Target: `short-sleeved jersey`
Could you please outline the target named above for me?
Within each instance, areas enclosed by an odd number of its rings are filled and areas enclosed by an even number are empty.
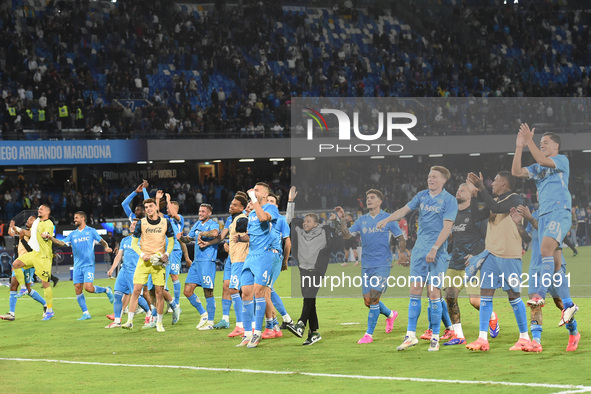
[[[123,252],[121,270],[127,273],[133,274],[136,268],[139,259],[139,255],[136,252],[132,247],[132,236],[127,236],[122,239],[120,243],[120,248]]]
[[[195,248],[194,261],[216,261],[217,255],[218,245],[210,245],[203,248],[199,247],[196,243]],[[194,224],[189,233],[188,236],[197,239],[199,233],[214,230],[219,230],[219,224],[212,219],[208,219],[206,222],[198,221]],[[202,237],[203,241],[208,241],[213,239],[213,237]]]
[[[390,232],[396,237],[403,234],[397,222],[389,222],[384,229],[377,229],[377,223],[390,215],[381,209],[380,211],[374,218],[368,213],[359,217],[349,229],[350,233],[355,236],[359,233],[362,246],[361,262],[363,268],[370,268],[390,266],[392,258],[392,254],[389,243],[390,237]]]
[[[530,248],[531,250],[530,269],[533,267],[534,269],[538,268],[541,264],[541,256],[540,245],[539,241],[538,230],[532,226],[532,224],[528,222],[528,224],[526,227],[526,232],[531,234],[531,241]],[[539,211],[532,212],[532,216],[535,220],[539,220]]]
[[[465,269],[466,256],[470,255],[474,256],[481,253],[485,248],[485,235],[486,231],[484,223],[475,223],[472,219],[471,210],[469,207],[458,211],[455,221],[452,227],[452,235],[453,243],[452,256],[449,265],[449,269],[461,270]]]
[[[273,227],[275,226],[280,215],[277,207],[272,204],[268,203],[261,206],[263,210],[271,215],[271,220],[263,222],[261,222],[258,218],[255,210],[251,211],[248,217],[248,225],[247,230],[250,238],[249,245],[249,254],[260,254],[269,249],[270,248],[274,248],[274,242],[277,237],[277,233],[274,232]]]
[[[180,220],[177,221],[176,219],[167,215],[163,216],[168,219],[170,222],[172,226],[174,234],[174,246],[173,250],[180,250],[181,248],[180,243],[177,238],[177,234],[180,233],[182,234],[184,226],[184,218],[183,216],[179,214],[179,216]]]
[[[102,240],[96,229],[86,226],[81,230],[77,229],[68,234],[63,241],[72,248],[74,263],[75,268],[94,266],[95,264],[95,260],[94,245]]]
[[[549,157],[555,163],[555,168],[544,167],[537,163],[527,167],[526,168],[529,174],[529,179],[535,180],[539,195],[539,214],[543,215],[555,210],[562,209],[572,210],[572,200],[571,195],[568,189],[569,183],[569,161],[566,156],[559,154],[554,157]]]
[[[164,254],[166,250],[166,246],[167,238],[174,237],[174,232],[168,219],[159,216],[156,220],[151,220],[146,217],[137,222],[133,237],[140,239],[139,245],[142,252],[148,254],[160,253]]]
[[[418,249],[430,249],[435,243],[439,235],[443,228],[443,224],[445,220],[455,221],[458,209],[457,199],[444,189],[437,196],[432,196],[427,188],[419,193],[406,205],[412,210],[419,209],[418,229],[417,240],[414,247]],[[447,239],[439,248],[447,249]]]
[[[283,239],[284,239],[290,236],[290,228],[285,217],[280,214],[277,221],[277,224],[273,227],[276,237],[272,247],[282,253],[283,251]]]
[[[29,246],[34,250],[39,252],[43,255],[50,259],[53,259],[52,240],[43,240],[42,234],[46,232],[53,236],[55,235],[54,229],[55,229],[53,222],[49,219],[41,221],[38,217],[34,222],[31,228],[31,237],[29,241]]]

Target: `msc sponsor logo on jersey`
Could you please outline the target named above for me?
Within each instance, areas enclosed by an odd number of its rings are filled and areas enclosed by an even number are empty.
[[[163,232],[163,231],[162,227],[149,227],[144,231],[149,234],[158,234]]]
[[[74,241],[72,242],[76,243],[88,241],[90,241],[90,237],[86,236],[88,237],[82,237],[74,239]]]
[[[364,234],[369,233],[377,233],[382,232],[385,230],[383,229],[379,229],[376,227],[363,227],[362,231]]]
[[[423,211],[431,212],[440,213],[442,209],[442,207],[438,206],[433,206],[422,203],[420,205],[420,209]]]

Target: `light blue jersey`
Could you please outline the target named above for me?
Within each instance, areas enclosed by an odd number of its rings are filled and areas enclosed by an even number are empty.
[[[533,224],[529,223],[526,227],[526,232],[531,234],[531,242],[530,246],[531,254],[530,264],[529,269],[537,269],[541,267],[541,256],[539,239],[538,230],[531,225]],[[539,220],[539,213],[540,212],[536,211],[532,213],[532,217],[536,220]]]
[[[200,249],[196,243],[195,250],[194,261],[216,261],[217,255],[218,245],[211,245]],[[214,230],[219,230],[219,226],[218,223],[211,219],[208,219],[205,223],[198,221],[194,224],[189,233],[188,236],[197,240],[199,233]],[[202,237],[203,241],[208,241],[213,239],[213,237]]]
[[[269,249],[270,248],[274,248],[274,242],[278,234],[273,231],[273,227],[275,226],[280,215],[277,207],[272,204],[268,203],[260,207],[266,212],[268,212],[271,216],[271,221],[260,222],[258,218],[255,210],[251,211],[248,217],[248,225],[247,230],[250,238],[249,245],[249,254],[260,254]]]
[[[272,228],[275,233],[276,237],[274,242],[272,248],[278,250],[283,255],[283,239],[284,239],[290,236],[290,228],[285,217],[280,214],[277,221],[277,224]]]
[[[428,188],[418,193],[406,206],[412,210],[419,209],[418,229],[417,238],[414,248],[421,250],[431,249],[443,228],[443,224],[445,220],[455,221],[458,210],[457,199],[444,189],[437,196],[432,196]],[[447,250],[447,239],[439,248],[443,250]]]
[[[569,161],[567,157],[561,154],[549,158],[555,163],[555,168],[544,167],[537,163],[527,167],[526,168],[529,174],[529,178],[534,180],[538,189],[539,199],[539,214],[540,216],[559,209],[571,210],[572,206],[572,200],[571,195],[568,189],[569,181]]]
[[[368,213],[359,217],[349,229],[352,235],[360,234],[362,249],[362,254],[361,258],[362,268],[367,268],[390,267],[392,256],[389,241],[391,232],[397,237],[403,234],[397,222],[390,222],[381,230],[377,229],[377,223],[390,215],[381,209],[380,211],[374,218]]]
[[[181,233],[182,234],[184,226],[184,218],[181,214],[177,215],[179,216],[180,220],[178,221],[172,217],[168,216],[169,215],[164,215],[164,217],[168,219],[171,224],[172,229],[173,227],[174,237],[174,246],[173,250],[181,250],[180,242],[179,242],[177,238],[177,234]]]
[[[123,250],[123,258],[121,267],[121,271],[132,275],[135,271],[137,264],[139,260],[139,255],[133,250],[132,245],[132,237],[131,235],[122,239],[120,243],[120,249]]]
[[[99,243],[102,239],[96,230],[91,227],[87,226],[81,230],[76,229],[66,236],[63,241],[72,248],[75,268],[95,266],[95,258],[94,247],[95,243]]]

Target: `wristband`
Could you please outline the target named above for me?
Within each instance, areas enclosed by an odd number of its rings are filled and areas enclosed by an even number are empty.
[[[20,227],[14,226],[14,230],[16,234],[19,234],[20,233],[22,229]]]
[[[435,249],[436,251],[440,248],[438,247],[434,245],[434,247],[433,245],[431,249]]]
[[[248,195],[251,200],[252,203],[256,203],[257,201],[256,195],[254,191],[248,191]]]
[[[144,259],[143,258],[145,255],[145,253],[141,253],[140,256],[140,258]]]

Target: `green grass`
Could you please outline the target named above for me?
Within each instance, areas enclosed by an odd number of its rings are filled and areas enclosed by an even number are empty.
[[[486,353],[470,353],[463,346],[443,347],[436,353],[428,353],[426,341],[405,352],[395,351],[406,331],[408,298],[400,297],[405,291],[390,291],[385,303],[400,312],[393,334],[384,333],[384,318],[380,318],[372,344],[360,346],[356,343],[366,329],[367,311],[361,298],[321,298],[317,302],[323,340],[309,348],[301,346],[302,340],[286,332],[283,338],[263,341],[257,349],[235,348],[239,340],[226,338],[229,330],[203,332],[196,330],[197,313],[183,297],[181,301],[183,313],[177,326],[170,326],[170,314],[165,316],[166,333],[136,329],[131,332],[103,329],[110,322],[103,316],[113,311],[105,295],[87,295],[87,303],[93,318],[88,321],[76,321],[81,314],[71,283],[62,282],[54,289],[56,318],[42,323],[40,306],[28,297],[19,298],[15,322],[0,321],[0,358],[46,359],[121,364],[162,365],[295,372],[287,375],[180,369],[165,369],[0,360],[3,376],[3,392],[58,392],[80,390],[95,392],[109,390],[153,391],[156,382],[167,389],[182,392],[201,390],[232,390],[253,391],[263,389],[294,391],[409,391],[419,389],[465,392],[476,390],[483,392],[505,391],[550,393],[565,390],[558,388],[509,387],[496,385],[374,380],[301,375],[307,373],[401,377],[454,380],[591,385],[591,377],[585,374],[591,367],[590,346],[586,329],[591,323],[591,301],[587,298],[575,299],[582,309],[576,316],[583,336],[577,353],[566,353],[567,330],[557,327],[561,312],[550,304],[544,308],[543,354],[533,354],[507,351],[517,339],[517,326],[511,309],[504,298],[495,298],[495,310],[500,317],[501,331],[499,337],[491,341],[491,350]],[[573,259],[570,251],[565,252],[573,283],[573,293],[585,298],[590,274],[591,248],[586,247]],[[460,301],[464,331],[469,342],[478,336],[478,314],[464,297]],[[284,302],[292,317],[297,318],[301,309],[301,299],[285,297]],[[290,275],[284,273],[276,286],[279,294],[290,295]],[[0,288],[0,308],[8,309],[8,288]],[[424,297],[423,312],[419,321],[419,331],[427,327],[426,302]],[[114,285],[114,281],[98,280],[98,285]],[[217,320],[221,317],[221,302],[217,299]],[[218,272],[217,284],[220,289],[222,276]],[[393,275],[407,272],[397,268]],[[348,272],[354,273],[356,268],[348,267]],[[347,326],[340,323],[360,323]]]

